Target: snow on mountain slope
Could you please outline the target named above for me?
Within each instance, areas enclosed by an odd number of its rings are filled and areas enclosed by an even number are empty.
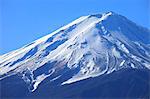
[[[48,77],[52,78],[50,82],[58,79],[68,71],[71,72],[67,79],[60,83],[62,84],[66,84],[74,82],[91,77],[95,77],[104,74],[108,74],[114,71],[119,70],[123,68],[146,68],[150,69],[150,49],[148,45],[150,44],[150,32],[149,30],[139,26],[134,23],[130,21],[126,18],[113,12],[106,12],[108,13],[85,16],[82,17],[44,37],[33,42],[19,49],[6,54],[0,56],[0,80],[12,75],[16,74],[21,75],[23,80],[28,83],[30,91],[34,91],[42,81]]]

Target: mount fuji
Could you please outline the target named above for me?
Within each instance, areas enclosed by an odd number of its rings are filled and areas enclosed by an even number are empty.
[[[86,99],[90,98],[91,99],[99,97],[98,99],[104,98],[108,98],[112,97],[116,99],[125,98],[150,98],[150,86],[149,82],[150,78],[150,30],[140,26],[129,20],[125,17],[120,15],[113,12],[105,12],[107,13],[83,16],[74,21],[67,25],[29,44],[24,46],[21,48],[5,54],[0,56],[0,67],[1,99],[6,98],[16,98],[20,99],[20,97],[29,98],[39,98],[48,97],[52,99],[75,98]]]

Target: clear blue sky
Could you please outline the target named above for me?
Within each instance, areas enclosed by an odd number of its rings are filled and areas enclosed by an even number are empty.
[[[109,11],[113,11],[117,13],[121,14],[140,25],[150,28],[149,20],[150,4],[150,0],[0,0],[0,55],[19,48],[26,44],[27,44],[35,40],[52,32],[53,31],[83,15],[86,15],[96,13],[100,13]]]

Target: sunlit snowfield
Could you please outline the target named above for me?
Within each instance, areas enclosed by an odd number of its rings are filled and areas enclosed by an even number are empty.
[[[89,99],[98,98],[149,98],[149,84],[150,54],[150,38],[150,31],[147,29],[136,24],[125,17],[111,11],[101,14],[96,14],[84,16],[81,17],[67,25],[53,32],[48,35],[41,38],[19,49],[6,54],[0,56],[0,72],[1,92],[2,98],[16,98],[20,99],[21,97],[28,98],[44,98],[48,97],[56,99],[57,98],[86,98],[84,99],[91,98]]]

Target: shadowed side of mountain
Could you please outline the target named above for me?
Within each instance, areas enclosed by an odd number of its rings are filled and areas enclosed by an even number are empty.
[[[1,89],[1,99],[9,98],[11,99],[16,98],[14,99],[19,99],[23,97],[26,99],[31,99],[29,98],[36,99],[73,99],[71,98],[80,99],[122,99],[126,98],[131,99],[129,98],[135,99],[140,98],[144,99],[148,99],[150,98],[149,93],[150,95],[150,83],[149,85],[150,77],[150,71],[146,69],[133,69],[127,68],[129,69],[123,69],[119,71],[114,72],[110,74],[106,75],[105,74],[101,76],[84,80],[79,81],[71,84],[61,86],[50,82],[46,79],[47,84],[42,84],[46,82],[44,82],[40,84],[38,90],[32,93],[29,92],[25,83],[18,77],[20,76],[14,76],[6,78],[1,81],[2,88]],[[55,81],[60,80],[59,78]],[[66,76],[68,75],[63,75]]]

